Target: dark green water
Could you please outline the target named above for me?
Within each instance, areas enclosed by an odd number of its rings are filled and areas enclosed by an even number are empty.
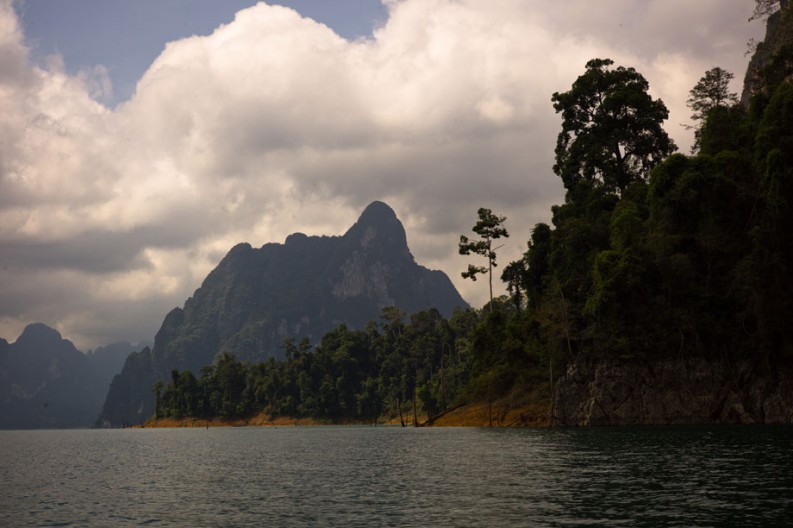
[[[0,431],[0,526],[237,526],[452,527],[613,526],[650,527],[793,526],[793,427],[750,426],[746,427],[573,429],[557,430],[435,429],[340,427],[137,430]]]

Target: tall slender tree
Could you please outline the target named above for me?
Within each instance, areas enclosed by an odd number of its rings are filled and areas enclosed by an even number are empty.
[[[492,269],[497,266],[495,248],[493,248],[493,240],[509,236],[508,232],[503,225],[507,217],[495,215],[489,208],[479,208],[478,213],[479,219],[472,229],[480,238],[476,240],[470,240],[464,235],[460,235],[459,250],[460,255],[467,255],[474,253],[485,257],[488,262],[487,266],[476,266],[469,263],[467,271],[462,272],[462,277],[476,281],[479,274],[487,273],[489,281],[489,295],[492,310],[493,291],[492,284]]]
[[[526,279],[527,269],[525,259],[521,259],[509,263],[504,269],[501,276],[501,280],[507,285],[507,289],[510,294],[518,312],[520,312],[523,298],[522,291]]]
[[[695,127],[695,141],[692,147],[692,153],[698,151],[701,145],[702,127],[705,119],[714,108],[725,108],[737,104],[738,100],[737,94],[729,91],[729,84],[734,77],[732,73],[717,66],[707,71],[704,75],[690,91],[687,105],[693,112],[690,119],[698,123]]]

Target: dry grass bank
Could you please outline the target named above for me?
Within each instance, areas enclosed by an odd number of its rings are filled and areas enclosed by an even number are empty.
[[[468,404],[461,406],[435,418],[428,425],[440,427],[537,427],[548,426],[549,406],[545,403],[531,403],[515,406],[502,402],[493,402],[492,405],[485,402]]]
[[[507,401],[498,401],[491,404],[485,402],[462,405],[430,420],[422,413],[418,417],[419,426],[448,427],[539,427],[548,426],[549,407],[547,403],[527,403],[515,405]],[[272,417],[264,412],[251,417],[242,419],[226,419],[216,418],[212,419],[184,418],[180,419],[166,418],[148,421],[141,427],[148,428],[215,427],[276,426],[312,426],[335,425],[372,425],[368,422],[345,421],[341,423],[328,420],[320,420],[305,418],[294,418],[282,416]],[[401,425],[398,416],[383,421],[379,421],[377,425]],[[413,426],[413,414],[404,416],[405,426]]]
[[[279,416],[273,417],[265,413],[260,413],[249,418],[231,419],[214,418],[209,420],[189,417],[180,419],[169,418],[165,418],[157,420],[151,419],[146,422],[142,427],[147,428],[169,428],[192,427],[234,427],[257,426],[308,426],[333,425],[333,422],[304,418],[295,418]]]

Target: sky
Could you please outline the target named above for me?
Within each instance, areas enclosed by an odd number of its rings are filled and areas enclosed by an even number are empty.
[[[664,101],[671,113],[665,127],[683,153],[690,149],[688,92],[705,71],[717,65],[736,74],[732,90],[738,93],[747,66],[746,43],[763,37],[763,22],[749,22],[753,0],[393,0],[302,0],[275,2],[192,0],[0,0],[0,335],[12,342],[29,322],[49,323],[83,350],[118,341],[151,341],[168,310],[182,305],[231,247],[244,240],[255,246],[282,241],[291,233],[342,235],[370,201],[381,200],[391,205],[406,228],[409,246],[418,263],[447,273],[465,299],[478,308],[487,300],[487,281],[464,281],[459,274],[472,259],[456,253],[460,234],[469,235],[480,206],[506,216],[510,236],[497,258],[502,265],[521,256],[535,223],[549,221],[551,205],[564,201],[562,183],[552,170],[554,144],[562,122],[551,106],[551,94],[568,90],[588,60],[599,56],[636,69],[648,79],[651,95]]]

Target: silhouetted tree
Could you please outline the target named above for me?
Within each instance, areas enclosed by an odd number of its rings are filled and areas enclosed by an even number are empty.
[[[586,63],[586,72],[575,81],[570,91],[553,94],[552,99],[555,111],[562,114],[562,130],[557,137],[555,172],[562,178],[565,188],[571,191],[582,181],[589,182],[590,186],[603,185],[609,192],[622,192],[633,181],[646,179],[650,169],[675,150],[675,145],[660,125],[668,118],[668,111],[662,100],[654,100],[648,93],[649,86],[644,77],[632,68],[619,67],[612,69],[613,61],[609,59],[593,59]]]
[[[695,141],[692,147],[692,152],[699,150],[701,143],[703,121],[714,108],[730,107],[738,103],[737,94],[729,91],[729,84],[735,75],[719,67],[714,67],[706,72],[694,87],[690,90],[687,105],[693,112],[691,119],[696,122],[695,129]]]
[[[491,210],[486,208],[479,208],[478,213],[479,219],[472,229],[481,238],[477,240],[470,240],[464,235],[460,235],[459,254],[466,255],[473,253],[483,256],[487,259],[488,263],[487,267],[469,264],[467,271],[462,272],[462,277],[476,281],[476,276],[481,273],[488,273],[490,302],[493,300],[492,279],[492,269],[497,266],[495,248],[493,248],[493,240],[510,236],[502,224],[506,221],[506,217],[493,214]]]

